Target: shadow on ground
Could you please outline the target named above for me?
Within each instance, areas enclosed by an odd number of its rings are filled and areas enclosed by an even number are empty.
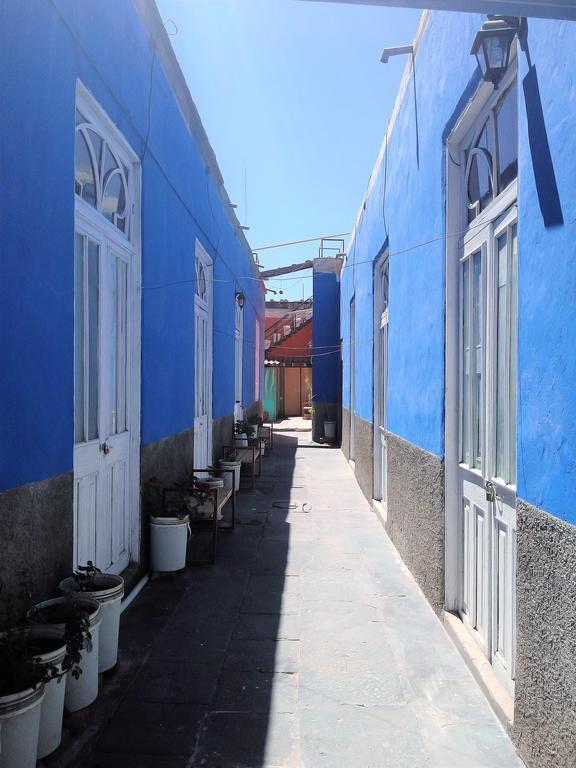
[[[119,665],[113,676],[104,683],[98,702],[77,726],[82,733],[67,739],[59,753],[44,762],[52,768],[176,768],[246,766],[257,768],[264,765],[266,745],[273,738],[275,755],[285,739],[287,760],[293,746],[290,739],[297,695],[298,633],[298,580],[287,569],[290,530],[286,520],[295,464],[297,437],[277,434],[272,454],[263,460],[262,474],[255,491],[241,491],[238,495],[237,526],[233,532],[220,532],[217,564],[212,567],[189,567],[181,573],[155,578],[122,616]],[[268,730],[271,710],[275,711],[273,735]]]

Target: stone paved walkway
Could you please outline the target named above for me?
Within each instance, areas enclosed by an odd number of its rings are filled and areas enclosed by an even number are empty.
[[[311,444],[308,435],[277,434],[273,457],[267,458],[257,492],[241,492],[240,524],[232,534],[224,534],[217,567],[194,569],[150,583],[123,616],[121,666],[105,687],[87,730],[78,742],[85,749],[67,764],[89,768],[521,768],[522,764],[444,631],[414,583],[361,494],[341,451]]]

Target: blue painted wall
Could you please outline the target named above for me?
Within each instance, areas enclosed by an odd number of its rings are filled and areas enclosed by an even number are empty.
[[[313,329],[312,390],[313,402],[340,403],[340,288],[339,275],[332,272],[318,271],[316,262],[313,277],[313,300],[314,318]]]
[[[444,452],[444,248],[445,216],[443,135],[453,112],[475,71],[474,59],[468,55],[469,43],[482,22],[480,16],[437,13],[427,26],[416,60],[416,78],[418,121],[418,145],[416,139],[413,82],[411,78],[397,116],[388,147],[388,157],[376,168],[372,188],[367,197],[343,273],[342,326],[345,342],[343,403],[350,408],[350,358],[346,340],[356,346],[356,414],[370,423],[373,418],[373,286],[374,263],[387,242],[390,260],[388,429],[439,457]],[[454,40],[462,42],[462,60],[457,67],[446,69],[445,51],[454,49]],[[354,295],[356,311],[356,336],[349,341],[349,306]]]
[[[519,363],[520,383],[518,426],[518,495],[535,505],[576,525],[576,431],[574,415],[576,411],[576,88],[576,23],[529,20],[528,45],[534,69],[530,74],[525,57],[521,56],[520,80],[526,81],[520,89],[519,302]],[[537,81],[563,222],[561,226],[545,227],[539,198],[529,140],[527,110],[534,117],[536,110],[534,99],[534,73]],[[553,179],[542,172],[540,187],[545,215],[550,216],[550,207],[554,208]],[[537,164],[545,148],[539,143]],[[528,104],[523,89],[527,88]]]
[[[194,346],[193,342],[194,248],[197,237],[214,261],[214,419],[232,412],[234,397],[234,292],[241,290],[247,295],[244,316],[244,405],[255,402],[255,323],[263,318],[265,304],[249,252],[237,235],[230,212],[222,204],[215,179],[210,175],[198,141],[189,131],[146,30],[130,0],[29,2],[0,4],[0,71],[11,75],[0,78],[0,178],[0,326],[0,433],[4,445],[0,459],[0,490],[72,470],[73,430],[73,340],[74,118],[76,78],[84,83],[142,159],[142,443],[149,443],[190,428],[193,423]]]
[[[388,429],[437,456],[444,457],[445,189],[445,163],[444,140],[479,80],[474,58],[469,55],[470,44],[484,19],[479,15],[433,13],[426,28],[416,59],[418,122],[418,154],[416,144],[413,82],[408,86],[390,138],[387,161],[376,165],[372,188],[367,195],[342,276],[341,329],[343,340],[343,405],[350,409],[350,342],[356,345],[356,414],[368,421],[373,421],[373,264],[388,242],[390,262]],[[576,406],[576,271],[574,256],[576,209],[576,95],[574,58],[566,53],[576,48],[576,24],[530,20],[528,41],[535,72],[529,73],[525,56],[520,52],[519,111],[519,397],[518,420],[518,496],[575,524],[576,432],[573,425]],[[541,185],[538,193],[526,114],[535,114],[534,81],[538,81],[545,129],[558,190],[557,202],[549,170],[542,161],[542,136],[538,134],[537,175]],[[357,334],[350,340],[350,301],[355,296]],[[523,91],[523,79],[528,75],[528,106]],[[559,207],[564,224],[548,226],[558,218]]]

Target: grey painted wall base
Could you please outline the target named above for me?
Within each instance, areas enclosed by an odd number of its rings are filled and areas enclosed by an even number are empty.
[[[0,623],[11,619],[15,599],[20,608],[24,608],[24,593],[29,590],[35,602],[56,595],[59,581],[70,574],[73,564],[73,474],[70,472],[41,481],[22,486],[0,493],[0,577],[2,581],[2,592],[0,596]]]
[[[234,420],[233,414],[229,414],[213,421],[213,445],[214,461],[221,457],[222,453],[222,447],[225,445],[231,445],[233,442]]]
[[[517,505],[517,653],[513,737],[520,754],[530,768],[574,768],[576,764],[576,528],[519,499]]]
[[[387,433],[388,453],[388,513],[386,529],[401,556],[436,613],[440,614],[444,605],[444,519],[444,466],[441,459],[391,433]]]
[[[368,500],[373,500],[373,425],[356,415],[352,416],[346,408],[342,407],[342,419],[341,426],[342,434],[341,447],[346,459],[354,459],[354,470],[357,481],[363,493]],[[354,417],[354,456],[351,455],[351,421]]]
[[[346,459],[350,459],[350,411],[343,407],[342,406],[341,429],[341,447]]]
[[[193,429],[189,429],[158,441],[141,446],[141,479],[144,484],[150,477],[155,477],[163,483],[168,483],[180,481],[190,476],[193,467],[194,445],[194,434]]]
[[[349,457],[355,461],[355,474],[359,485],[364,495],[368,500],[372,500],[374,491],[373,480],[374,451],[373,450],[373,425],[356,415],[354,415],[354,455]]]

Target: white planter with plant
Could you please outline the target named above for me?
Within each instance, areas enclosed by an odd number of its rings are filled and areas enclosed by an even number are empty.
[[[188,514],[177,516],[172,513],[165,516],[151,516],[150,521],[151,549],[151,567],[153,571],[166,572],[173,572],[183,569],[186,564],[186,550],[190,531]]]
[[[330,442],[334,442],[336,437],[336,422],[331,420],[325,420],[324,423],[324,439]]]
[[[56,598],[39,603],[27,614],[32,626],[32,632],[44,637],[65,638],[67,643],[67,651],[73,665],[67,673],[65,697],[65,707],[72,712],[83,709],[93,703],[98,694],[98,676],[99,632],[101,620],[101,610],[98,601],[81,596],[73,595]]]
[[[0,696],[0,726],[1,730],[0,755],[0,768],[35,768],[37,760],[37,754],[42,700],[45,694],[45,686],[40,684],[33,687],[25,689],[14,694]]]
[[[246,433],[240,432],[235,434],[234,439],[234,443],[235,447],[248,447],[248,437]]]
[[[255,432],[255,426],[244,420],[236,420],[234,427],[234,443],[235,447],[248,447],[248,442],[249,438],[253,437]]]
[[[55,667],[49,664],[44,665],[35,659],[32,645],[30,628],[17,627],[0,634],[0,768],[36,768],[42,703],[45,696],[45,683],[57,674]]]
[[[66,679],[65,668],[68,662],[66,645],[63,639],[44,638],[38,637],[32,641],[32,650],[35,661],[55,671],[55,676],[45,684],[45,694],[42,700],[38,743],[37,758],[40,759],[54,752],[60,745],[62,734],[62,725],[66,686]]]
[[[219,459],[219,467],[224,470],[233,470],[233,474],[230,472],[223,472],[222,477],[224,481],[224,487],[229,489],[233,487],[235,491],[239,491],[240,485],[241,461],[234,458],[234,454],[231,453],[227,459]]]
[[[80,566],[73,576],[67,578],[60,582],[60,590],[65,594],[75,593],[96,600],[100,605],[102,618],[99,633],[99,673],[105,672],[116,666],[118,655],[118,647],[121,604],[124,593],[124,581],[121,576],[103,573],[89,561],[86,566]]]

